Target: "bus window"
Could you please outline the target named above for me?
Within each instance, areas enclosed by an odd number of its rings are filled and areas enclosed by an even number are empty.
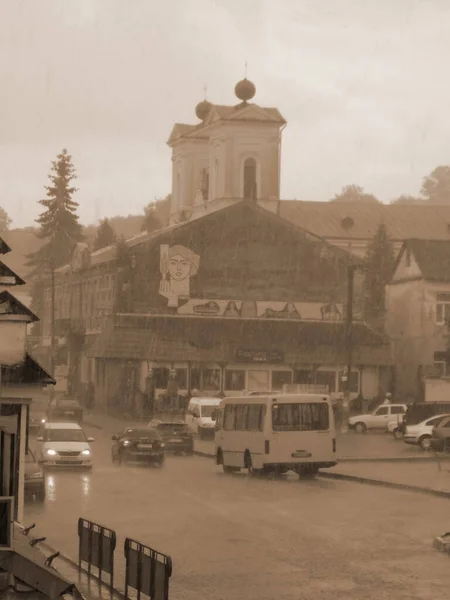
[[[290,403],[288,404],[274,404],[272,407],[272,426],[274,431],[325,431],[329,429],[329,408],[327,403]]]
[[[261,426],[261,413],[262,405],[253,404],[248,406],[247,429],[250,431],[256,431],[260,430]]]
[[[223,426],[224,430],[228,431],[236,429],[235,428],[235,422],[236,412],[235,410],[236,406],[230,404],[225,407],[224,418],[224,422]]]
[[[246,430],[247,428],[247,423],[248,405],[244,404],[242,405],[237,405],[236,408],[236,430]]]

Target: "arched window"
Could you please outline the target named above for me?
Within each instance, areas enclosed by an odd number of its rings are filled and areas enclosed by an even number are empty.
[[[244,163],[243,188],[243,195],[244,199],[251,200],[256,199],[256,162],[254,158],[247,158]]]

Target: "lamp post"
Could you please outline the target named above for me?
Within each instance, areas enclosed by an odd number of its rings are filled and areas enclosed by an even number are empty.
[[[354,272],[355,266],[352,264],[347,264],[347,304],[345,328],[345,350],[346,364],[345,368],[346,372],[343,378],[344,388],[343,407],[342,405],[343,413],[342,433],[346,433],[348,430],[348,421],[350,400],[351,388],[351,381],[353,350],[352,336],[353,314],[354,279]]]

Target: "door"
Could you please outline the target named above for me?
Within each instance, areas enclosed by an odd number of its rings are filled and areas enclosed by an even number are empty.
[[[369,428],[385,428],[389,420],[390,414],[390,408],[392,407],[385,405],[387,406],[382,406],[377,409],[374,414],[370,416],[368,424]]]

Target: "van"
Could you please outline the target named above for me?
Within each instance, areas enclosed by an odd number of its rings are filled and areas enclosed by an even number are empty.
[[[190,400],[186,413],[185,420],[191,431],[201,439],[214,436],[215,426],[215,421],[212,420],[213,413],[220,406],[221,398],[203,397],[205,398],[195,397]]]

